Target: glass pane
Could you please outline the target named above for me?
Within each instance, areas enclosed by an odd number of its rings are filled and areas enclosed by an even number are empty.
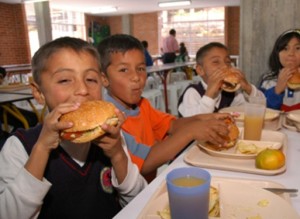
[[[64,36],[68,36],[80,38],[86,40],[86,30],[84,20],[84,13],[80,12],[67,11],[59,10],[51,8],[51,2],[50,5],[51,16],[52,30],[52,38],[55,39]],[[34,7],[34,3],[26,3],[25,6],[27,21],[30,44],[31,56],[35,53],[40,46],[39,44],[38,31],[36,23],[36,17]]]
[[[219,42],[224,43],[224,16],[225,12],[224,7],[219,7],[215,8],[183,9],[179,10],[167,11],[162,11],[159,18],[161,30],[160,28],[160,49],[164,37],[168,36],[170,29],[174,28],[176,31],[176,37],[178,42],[184,42],[187,48],[190,55],[195,55],[198,49],[202,46],[210,42],[215,41]]]

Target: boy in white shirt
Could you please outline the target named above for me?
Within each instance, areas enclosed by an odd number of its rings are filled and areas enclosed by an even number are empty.
[[[61,115],[77,109],[82,102],[101,99],[100,65],[98,52],[88,43],[80,39],[68,37],[62,37],[46,44],[37,51],[32,60],[32,68],[33,76],[32,91],[35,98],[40,104],[47,104],[49,111],[42,124],[27,130],[19,130],[6,141],[0,153],[0,218],[98,218],[111,218],[129,201],[145,187],[146,183],[144,179],[139,173],[137,166],[128,158],[128,153],[121,136],[120,127],[125,120],[124,116],[120,111],[116,111],[119,121],[116,127],[105,124],[101,128],[108,133],[97,139],[97,142],[77,144],[60,139],[60,131],[72,127],[72,123],[60,122]]]
[[[198,85],[189,85],[180,98],[178,102],[178,111],[180,116],[185,117],[201,114],[216,112],[225,107],[242,105],[248,100],[249,96],[264,96],[264,94],[253,85],[248,82],[244,74],[238,69],[233,69],[239,79],[240,83],[240,90],[231,93],[222,91],[221,87],[226,74],[223,70],[225,68],[231,67],[231,62],[227,47],[219,42],[212,42],[202,47],[197,51],[196,58],[197,65],[196,66],[196,72],[202,78]]]

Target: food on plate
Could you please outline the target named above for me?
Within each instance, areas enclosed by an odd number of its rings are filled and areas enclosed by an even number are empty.
[[[60,121],[65,121],[72,122],[73,126],[71,128],[63,130],[60,135],[62,139],[70,140],[75,143],[82,143],[90,141],[105,134],[104,130],[100,127],[105,123],[111,125],[115,125],[118,123],[118,119],[115,113],[115,107],[112,103],[104,101],[96,100],[98,101],[91,101],[83,102],[77,110],[67,113],[61,116]]]
[[[224,91],[229,92],[233,92],[237,91],[240,87],[240,79],[238,77],[236,72],[234,72],[233,68],[229,68],[225,69],[227,75],[223,80],[222,86],[221,87]]]
[[[289,80],[288,79],[287,86],[291,89],[300,89],[300,73],[298,69]]]
[[[210,192],[209,196],[210,194],[209,207],[209,216],[212,217],[220,217],[220,210],[219,197],[219,193],[218,189],[212,186],[210,186]]]
[[[280,150],[275,149],[271,149],[267,148],[259,153],[258,154],[255,159],[255,164],[256,168],[268,170],[275,170],[280,168],[284,166],[285,164],[285,157],[284,153]]]
[[[210,186],[209,201],[209,217],[220,217],[220,212],[219,197],[219,193],[218,189],[212,186]],[[164,208],[160,211],[157,212],[157,213],[161,218],[162,219],[171,219],[171,215],[169,205],[168,206]]]
[[[269,200],[265,199],[263,199],[258,202],[258,206],[262,207],[266,207],[270,204]]]
[[[158,213],[158,214],[161,218],[162,219],[171,219],[171,215],[169,205],[161,211],[156,212]]]
[[[264,141],[253,141],[243,140],[239,140],[236,144],[236,148],[237,152],[239,152],[243,154],[257,154],[263,150],[267,148],[272,149],[279,149],[282,147],[282,143],[278,142]]]
[[[205,147],[207,147],[210,149],[218,151],[225,150],[230,148],[234,146],[235,146],[237,140],[239,136],[239,130],[235,122],[235,120],[228,118],[224,120],[228,126],[229,132],[228,136],[224,136],[224,138],[226,142],[226,144],[221,146],[212,144],[213,143],[207,142],[205,143]]]
[[[245,141],[241,141],[237,143],[237,149],[240,153],[247,154],[256,154],[258,150],[257,146],[255,144],[246,142]]]

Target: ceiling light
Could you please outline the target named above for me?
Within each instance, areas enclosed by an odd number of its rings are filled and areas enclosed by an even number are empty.
[[[191,3],[191,1],[189,0],[185,1],[172,1],[162,2],[158,3],[159,7],[166,7],[179,6],[190,5]]]
[[[47,0],[22,0],[23,3],[34,3],[38,2],[49,1]]]
[[[117,7],[109,6],[107,7],[103,7],[95,9],[94,9],[90,12],[94,14],[104,13],[115,12],[117,11]]]

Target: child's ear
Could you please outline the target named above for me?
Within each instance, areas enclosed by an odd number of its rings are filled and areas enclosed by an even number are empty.
[[[38,85],[34,82],[33,81],[30,85],[32,92],[33,96],[39,104],[44,105],[45,105],[45,98],[39,87],[39,85]]]
[[[196,71],[199,76],[204,76],[205,74],[203,67],[201,65],[197,64],[196,67]]]
[[[109,81],[107,77],[104,73],[101,73],[100,77],[101,79],[102,84],[106,89],[109,85]]]

